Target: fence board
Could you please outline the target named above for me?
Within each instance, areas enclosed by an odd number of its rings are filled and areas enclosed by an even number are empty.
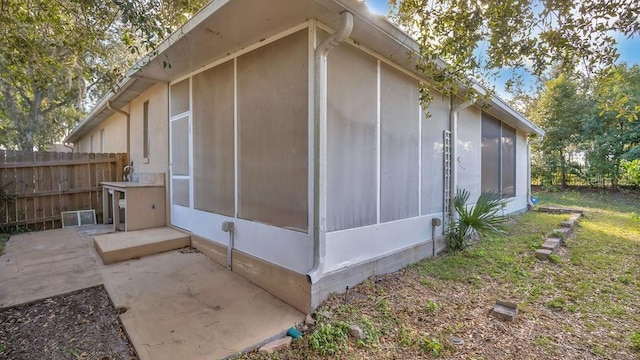
[[[98,218],[102,218],[102,189],[99,184],[104,181],[119,181],[122,177],[122,171],[128,160],[127,154],[52,153],[46,152],[24,152],[5,150],[0,150],[0,230],[23,226],[37,230],[61,227],[61,212],[68,211],[94,209]]]

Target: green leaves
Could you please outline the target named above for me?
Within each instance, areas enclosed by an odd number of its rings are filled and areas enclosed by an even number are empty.
[[[447,235],[447,240],[449,249],[455,251],[463,250],[466,246],[466,240],[473,232],[477,233],[480,237],[495,235],[502,233],[504,229],[504,225],[508,217],[500,213],[508,201],[501,199],[500,194],[496,192],[485,192],[481,194],[473,206],[467,204],[470,194],[469,190],[463,189],[458,189],[454,198],[454,205],[457,215]]]
[[[427,1],[422,0],[392,0],[391,18],[418,40],[423,61],[418,68],[430,81],[440,74],[446,74],[445,81],[436,81],[433,85],[448,95],[458,95],[462,85],[471,85],[468,76],[480,81],[502,69],[522,69],[539,77],[556,65],[568,74],[579,67],[591,75],[612,67],[618,57],[614,33],[621,33],[629,37],[640,34],[640,6],[634,0],[610,1],[587,0],[583,1],[561,0],[541,2],[530,0],[494,0],[475,2],[460,0]],[[435,64],[438,59],[444,60],[447,64]]]

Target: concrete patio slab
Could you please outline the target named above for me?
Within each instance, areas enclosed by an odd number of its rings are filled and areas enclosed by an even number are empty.
[[[200,253],[184,253],[175,251],[104,267],[103,274],[106,288],[117,307],[124,307],[129,309],[120,317],[141,359],[219,359],[247,349],[273,336],[284,333],[287,329],[304,320],[304,315],[238,275],[227,270]]]
[[[124,327],[141,359],[217,359],[257,346],[276,335],[283,334],[287,329],[304,320],[304,315],[238,275],[230,272],[200,253],[185,251],[174,251],[105,266],[93,247],[93,237],[89,235],[82,236],[74,229],[59,229],[13,236],[9,241],[0,259],[0,308],[35,301],[103,283],[116,307],[124,307],[128,309],[121,317]]]
[[[98,285],[103,282],[99,269],[101,263],[96,253],[93,249],[91,240],[80,236],[75,229],[58,229],[41,232],[28,233],[12,236],[6,245],[4,252],[0,257],[0,308],[7,307]]]

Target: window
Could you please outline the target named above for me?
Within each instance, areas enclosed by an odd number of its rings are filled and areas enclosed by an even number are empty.
[[[150,158],[150,152],[149,129],[149,101],[145,101],[143,105],[143,158]]]
[[[482,118],[482,151],[481,155],[482,163],[482,181],[481,186],[483,192],[494,191],[499,192],[503,198],[515,197],[516,192],[515,183],[516,175],[516,168],[515,164],[516,158],[516,133],[515,129],[504,124],[498,120],[483,113]]]
[[[105,133],[104,129],[101,129],[100,132],[100,151],[101,153],[105,153]]]

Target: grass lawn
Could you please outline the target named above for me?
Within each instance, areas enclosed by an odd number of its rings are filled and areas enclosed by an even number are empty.
[[[564,192],[535,194],[541,205],[556,205],[578,207],[586,211],[574,234],[549,263],[535,260],[534,252],[542,243],[545,236],[570,216],[530,212],[514,218],[504,236],[488,239],[464,251],[421,262],[395,273],[371,278],[351,290],[349,303],[344,305],[344,295],[333,296],[319,309],[315,327],[310,329],[287,350],[271,355],[253,353],[242,355],[243,359],[373,358],[406,359],[439,357],[454,359],[640,359],[640,222],[636,213],[640,212],[640,194],[631,192],[609,193],[568,191]],[[510,300],[519,304],[519,314],[514,322],[503,322],[489,315],[496,299]],[[347,336],[349,324],[358,323],[368,336],[365,340],[356,340]]]

